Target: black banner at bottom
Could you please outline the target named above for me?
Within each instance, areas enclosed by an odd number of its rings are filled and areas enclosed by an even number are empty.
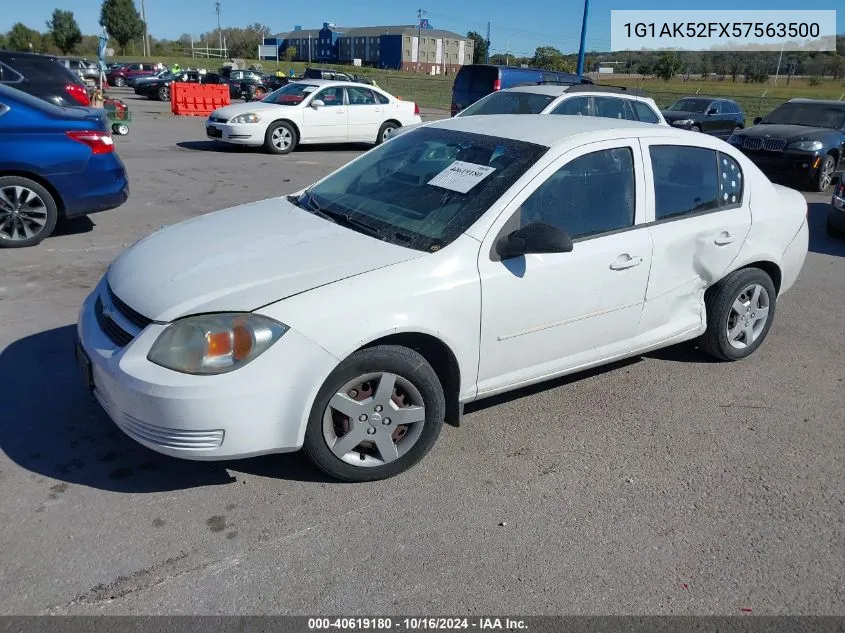
[[[845,633],[845,617],[754,616],[750,615],[733,617],[703,616],[616,616],[589,617],[502,616],[485,616],[242,616],[0,616],[0,633],[311,633],[319,631],[359,631],[407,633],[422,631],[475,631],[541,633]]]

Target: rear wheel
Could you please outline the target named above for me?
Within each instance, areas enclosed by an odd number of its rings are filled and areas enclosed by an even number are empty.
[[[342,362],[324,383],[312,407],[304,442],[305,451],[318,467],[334,478],[354,482],[371,481],[394,476],[412,467],[430,451],[441,431],[445,415],[445,398],[441,384],[431,365],[418,352],[399,346],[380,346],[358,351]]]
[[[278,121],[270,125],[265,134],[264,148],[270,153],[279,154],[286,154],[291,152],[295,148],[297,141],[296,132],[290,123],[283,121]]]
[[[50,192],[36,182],[19,176],[0,177],[0,248],[26,247],[36,245],[52,233],[56,225],[58,214],[56,202]]]
[[[749,356],[762,344],[772,324],[776,307],[776,291],[769,275],[758,268],[748,268],[735,271],[708,290],[705,295],[707,328],[700,340],[701,347],[709,354],[722,360],[735,361]]]
[[[383,124],[378,132],[378,136],[376,140],[376,145],[379,145],[388,140],[389,140],[393,133],[400,127],[397,123],[392,121],[388,121]]]

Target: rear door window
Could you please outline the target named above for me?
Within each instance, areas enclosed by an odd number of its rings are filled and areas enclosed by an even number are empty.
[[[627,101],[616,97],[594,96],[593,101],[595,112],[595,116],[605,118],[632,120],[636,120],[634,114]]]
[[[565,100],[553,109],[551,114],[562,115],[572,115],[591,116],[590,102],[590,98],[586,96],[582,96],[580,97],[573,97]]]
[[[720,188],[720,183],[731,183],[726,177],[719,179],[716,151],[710,149],[686,146],[654,145],[649,148],[653,172],[655,200],[655,220],[661,220],[718,209],[725,193],[728,193],[728,202],[732,204],[731,197],[735,192],[736,185],[729,191]],[[727,171],[731,170],[726,162]]]

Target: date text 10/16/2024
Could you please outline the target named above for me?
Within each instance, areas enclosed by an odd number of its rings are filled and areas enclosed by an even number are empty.
[[[338,629],[343,630],[396,631],[441,630],[480,630],[503,631],[527,630],[528,626],[524,620],[516,618],[482,617],[473,618],[407,617],[402,618],[372,617],[338,617],[334,618],[308,618],[308,631],[314,631]]]

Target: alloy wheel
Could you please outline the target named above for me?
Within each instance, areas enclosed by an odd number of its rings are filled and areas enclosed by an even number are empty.
[[[832,182],[835,166],[835,161],[828,159],[831,157],[826,157],[821,166],[819,178],[819,190],[822,192],[828,188]]]
[[[281,151],[283,151],[289,148],[293,141],[291,132],[286,127],[278,127],[271,133],[271,141],[274,147]]]
[[[425,405],[419,390],[407,379],[392,373],[383,372],[363,375],[348,382],[331,398],[322,418],[322,432],[326,445],[337,458],[353,466],[369,468],[385,465],[402,457],[416,444],[422,434],[425,423]]]
[[[744,349],[754,343],[764,330],[769,317],[770,299],[767,289],[758,284],[753,284],[746,287],[735,299],[729,312],[727,320],[727,336],[729,344],[736,349]]]
[[[12,241],[20,241],[27,240],[36,236],[44,229],[48,219],[48,211],[45,203],[38,194],[24,186],[15,185],[0,188],[0,239]]]

